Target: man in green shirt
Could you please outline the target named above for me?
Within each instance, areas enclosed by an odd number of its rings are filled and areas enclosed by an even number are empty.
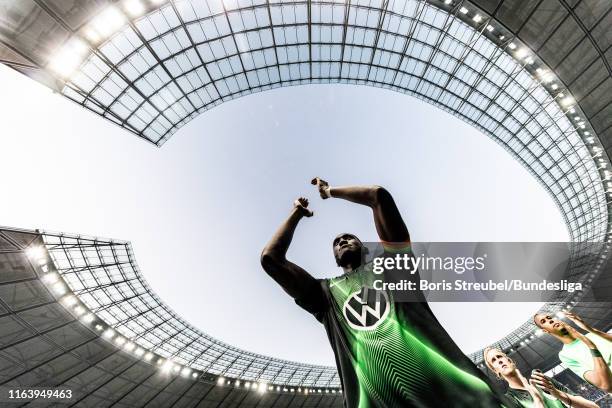
[[[391,291],[377,290],[372,283],[371,263],[366,263],[364,245],[355,235],[346,233],[340,234],[332,242],[334,257],[343,274],[333,279],[315,279],[301,267],[287,260],[286,254],[299,220],[313,215],[306,198],[299,198],[285,222],[281,225],[262,252],[261,262],[264,269],[296,302],[323,324],[334,352],[343,391],[345,408],[426,408],[430,407],[483,408],[515,407],[514,403],[506,403],[505,397],[492,391],[487,378],[457,346],[435,317],[421,293],[414,294],[416,301],[399,302]],[[331,187],[323,180],[316,178],[312,181],[323,199],[338,198],[369,207],[372,211],[377,232],[384,248],[410,248],[410,239],[408,230],[393,199],[387,190],[378,186]]]
[[[545,332],[562,342],[563,346],[559,354],[559,358],[563,366],[571,370],[581,378],[605,392],[612,393],[612,335],[596,329],[587,324],[581,317],[566,311],[564,315],[587,333],[583,335],[571,326],[547,314],[535,314],[534,319],[535,324]]]
[[[582,397],[574,395],[565,387],[561,384],[537,371],[532,372],[531,378],[527,380],[516,366],[513,360],[506,355],[503,351],[495,348],[488,348],[484,350],[484,360],[488,368],[495,373],[498,378],[505,380],[508,384],[507,396],[517,402],[521,407],[528,408],[564,408],[568,407],[579,408],[597,408],[597,404]]]

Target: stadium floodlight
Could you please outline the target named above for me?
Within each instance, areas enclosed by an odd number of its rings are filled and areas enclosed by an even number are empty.
[[[198,373],[197,372],[193,372],[192,374],[192,378],[197,378],[198,377]]]
[[[224,383],[224,378],[222,377],[218,377],[217,382],[218,385],[222,386]]]
[[[65,295],[60,301],[66,306],[71,306],[77,303],[77,299],[76,296],[72,295]]]
[[[515,56],[518,59],[522,59],[528,56],[529,52],[526,48],[521,48],[516,51]]]
[[[153,354],[149,352],[144,355],[144,360],[147,361],[151,361],[153,357]]]
[[[444,0],[444,3],[448,5],[452,3],[452,0]]]
[[[82,319],[84,322],[89,324],[89,323],[93,322],[94,318],[94,315],[91,313],[89,313],[84,316],[83,317]]]
[[[565,106],[570,105],[574,103],[574,99],[570,96],[567,96],[567,97],[561,100],[561,104]]]
[[[59,279],[59,275],[56,273],[47,273],[40,279],[44,280],[42,281],[48,284],[52,284],[58,281]]]
[[[475,23],[480,23],[483,19],[483,17],[479,14],[477,14],[472,18]]]
[[[557,90],[558,89],[558,85],[556,84],[552,84],[551,88],[554,90]]]
[[[26,251],[26,253],[29,258],[38,260],[39,259],[44,258],[45,254],[45,251],[42,246],[35,246],[28,248]]]
[[[85,56],[89,51],[88,47],[79,37],[73,37],[65,43],[50,59],[49,68],[61,77],[65,78],[69,76],[79,67]]]
[[[486,29],[490,32],[493,32],[494,31],[494,27],[491,25],[487,25]]]
[[[468,9],[464,7],[461,7],[459,11],[463,14],[467,14],[468,13]]]
[[[55,294],[59,295],[63,295],[66,291],[67,290],[65,285],[61,282],[57,282],[52,285],[52,289]]]
[[[262,382],[257,384],[257,391],[260,393],[264,393],[266,392],[268,388],[267,389],[267,384]]]
[[[134,354],[138,357],[139,357],[143,356],[145,351],[144,350],[143,348],[139,347],[134,351]]]
[[[140,0],[126,0],[124,3],[124,7],[126,11],[130,16],[135,17],[136,17],[142,14],[145,10],[145,8],[143,4]]]
[[[115,339],[115,343],[120,346],[124,344],[126,341],[125,337],[119,336]]]
[[[136,346],[135,345],[133,342],[128,342],[124,345],[124,349],[129,352],[130,351],[134,350]]]
[[[517,47],[515,43],[511,42],[508,45],[508,47],[512,50],[516,49]]]
[[[126,20],[124,15],[114,6],[109,6],[101,13],[96,17],[95,17],[87,31],[89,33],[95,33],[100,40],[108,37],[122,27]]]
[[[590,132],[589,131],[585,131],[584,134],[584,135],[589,136],[590,134]]]
[[[109,328],[104,332],[102,336],[107,339],[111,339],[115,334],[114,330],[113,330]]]
[[[171,372],[174,369],[175,365],[171,360],[164,360],[166,361],[160,360],[161,366],[160,368],[163,373],[167,374]]]
[[[90,42],[95,43],[99,42],[102,39],[96,30],[92,28],[89,28],[84,31],[85,38],[86,37]]]
[[[545,83],[550,83],[554,81],[555,79],[555,77],[553,73],[548,71],[544,71],[540,76],[541,81]]]
[[[86,310],[84,307],[79,305],[80,306],[77,306],[73,309],[75,313],[79,316],[84,314]]]

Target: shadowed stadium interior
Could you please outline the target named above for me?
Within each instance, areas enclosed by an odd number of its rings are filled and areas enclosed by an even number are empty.
[[[197,1],[61,1],[4,1],[0,7],[0,61],[121,127],[156,146],[162,146],[181,126],[210,108],[237,97],[282,86],[327,83],[376,86],[418,97],[468,122],[499,143],[539,181],[559,207],[573,241],[612,243],[609,212],[612,194],[612,170],[608,156],[612,138],[612,13],[609,1],[532,0],[426,1],[409,0],[309,1],[219,0]],[[2,318],[15,326],[15,334],[3,337],[4,383],[25,385],[80,382],[86,395],[81,403],[136,406],[150,397],[149,405],[204,406],[212,400],[220,406],[341,406],[336,369],[284,361],[244,351],[218,341],[182,320],[150,290],[139,270],[128,243],[58,234],[6,230],[2,231]],[[524,323],[496,343],[523,367],[555,370],[559,345],[539,335],[529,317]],[[590,302],[584,293],[563,294],[542,309],[553,314],[571,308],[603,329],[611,329],[611,304]],[[590,284],[601,271],[604,261],[586,263],[578,251],[571,262],[572,272]],[[46,272],[25,252],[39,246],[59,281],[50,283],[39,280]],[[105,369],[104,353],[123,362]],[[53,293],[53,284],[65,284],[65,294]],[[475,363],[482,364],[481,350],[469,355]],[[91,322],[83,321],[74,308],[80,307]],[[74,296],[72,305],[57,301],[67,295]],[[28,313],[41,313],[28,319]]]

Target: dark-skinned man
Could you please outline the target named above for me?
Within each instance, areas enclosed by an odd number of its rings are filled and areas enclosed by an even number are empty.
[[[546,333],[563,343],[563,347],[559,353],[559,358],[563,366],[570,369],[581,378],[603,391],[608,393],[612,392],[612,335],[593,328],[580,317],[570,312],[565,312],[564,316],[586,331],[586,335],[581,333],[570,325],[549,314],[534,314],[534,323]]]
[[[261,261],[264,270],[303,308],[315,316],[324,326],[334,352],[347,408],[394,407],[408,408],[437,407],[511,407],[516,406],[492,390],[485,375],[465,356],[439,323],[425,301],[411,302],[394,301],[393,293],[376,290],[372,287],[363,243],[354,234],[341,233],[333,240],[333,251],[337,265],[343,269],[343,275],[330,279],[315,279],[307,271],[285,258],[296,228],[301,219],[313,216],[306,198],[298,198],[291,211],[262,252]],[[376,186],[331,187],[323,180],[316,178],[312,181],[323,199],[338,198],[371,208],[378,236],[386,250],[409,249],[410,241],[409,232],[391,195],[386,189]]]

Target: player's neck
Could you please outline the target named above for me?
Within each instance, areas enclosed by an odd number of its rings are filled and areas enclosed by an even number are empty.
[[[352,273],[355,269],[350,265],[346,265],[348,266],[342,266],[342,267],[344,274],[347,274]]]
[[[558,335],[556,336],[559,340],[565,344],[570,344],[577,340],[577,338],[573,335],[570,333],[569,333],[565,335]]]
[[[342,267],[344,274],[348,274],[353,272],[361,266],[361,264],[354,265],[350,264],[349,264],[342,266]]]
[[[515,389],[524,389],[524,387],[523,383],[520,378],[519,372],[516,370],[509,374],[504,376],[504,378],[508,383],[509,387]]]

